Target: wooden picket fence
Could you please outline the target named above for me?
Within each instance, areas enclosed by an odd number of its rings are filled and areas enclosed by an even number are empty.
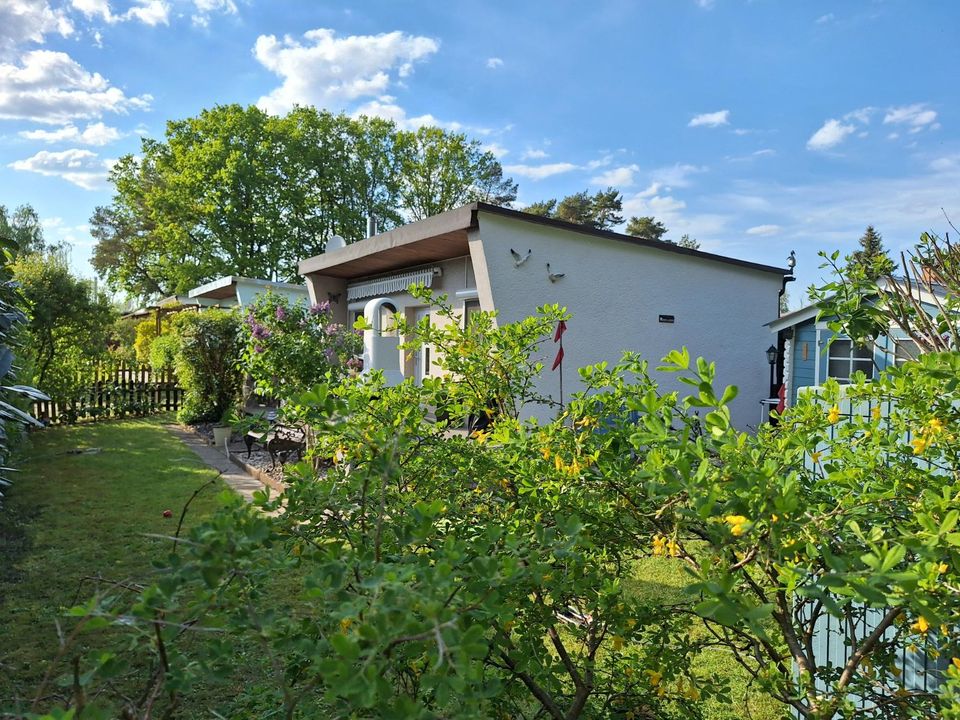
[[[147,415],[153,413],[179,410],[183,401],[183,393],[172,370],[156,373],[147,365],[132,367],[120,366],[97,366],[91,369],[91,379],[86,391],[76,398],[56,398],[49,401],[35,401],[32,405],[32,416],[47,424],[70,423],[88,419],[100,419]]]

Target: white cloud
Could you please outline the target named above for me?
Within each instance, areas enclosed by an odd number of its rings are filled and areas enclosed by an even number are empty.
[[[807,142],[807,148],[811,150],[815,150],[819,151],[831,149],[839,144],[848,136],[856,131],[856,126],[852,124],[847,124],[835,119],[830,119],[825,122],[823,126],[814,133]]]
[[[747,228],[746,234],[754,236],[765,236],[776,235],[781,231],[781,227],[779,225],[771,224],[765,224]]]
[[[504,62],[501,58],[497,57],[489,57],[486,62],[486,67],[490,69],[497,69],[503,66]]]
[[[42,44],[48,34],[58,34],[65,38],[73,34],[74,28],[69,18],[62,9],[53,9],[47,0],[3,0],[0,4],[0,56],[9,55],[17,47],[27,42]]]
[[[588,162],[585,167],[590,170],[594,170],[598,168],[608,166],[613,160],[613,155],[608,154],[596,159]]]
[[[698,6],[703,9],[710,9],[713,7],[715,0],[695,0]]]
[[[705,166],[698,166],[690,164],[682,164],[678,163],[671,166],[664,167],[653,170],[650,175],[653,181],[662,185],[667,189],[687,187],[693,183],[689,178],[693,175],[705,172],[709,169]]]
[[[832,22],[835,18],[834,13],[827,13],[817,18],[815,22],[818,24],[824,24]]]
[[[101,146],[109,144],[121,138],[121,133],[116,129],[99,122],[90,124],[82,131],[73,124],[69,124],[56,130],[42,130],[22,131],[18,134],[24,138],[48,143],[67,142],[93,146]]]
[[[692,118],[688,123],[688,127],[716,127],[729,124],[729,120],[730,110],[721,110],[715,112],[699,114]]]
[[[889,108],[883,119],[884,124],[906,125],[911,133],[919,132],[926,128],[937,129],[940,125],[936,123],[937,112],[928,108],[925,102],[901,107]]]
[[[63,124],[72,120],[99,117],[106,113],[125,113],[132,109],[147,109],[152,99],[149,95],[129,97],[121,90],[113,86],[98,73],[90,73],[65,53],[41,50],[23,54],[21,66],[0,63],[0,119],[25,120],[53,124]]]
[[[73,7],[89,18],[98,18],[110,24],[132,20],[136,20],[150,26],[154,26],[169,23],[170,5],[163,0],[135,0],[134,4],[125,13],[115,14],[111,9],[109,0],[70,0]]]
[[[280,39],[272,35],[262,35],[257,38],[254,48],[254,56],[263,66],[282,79],[282,84],[257,102],[267,112],[284,113],[297,103],[337,109],[358,98],[383,95],[393,80],[391,73],[403,78],[412,72],[413,63],[425,59],[439,50],[438,42],[428,37],[407,35],[398,31],[376,35],[337,37],[331,29],[315,29],[304,33],[303,42],[288,35]]]
[[[776,155],[776,151],[770,148],[763,148],[765,149],[757,150],[751,154],[758,157],[765,156],[771,156]]]
[[[9,167],[21,171],[32,172],[51,177],[59,177],[84,189],[91,190],[100,189],[105,185],[107,173],[113,161],[100,159],[98,155],[92,151],[79,149],[69,149],[56,152],[42,151],[29,158],[10,163]]]
[[[400,129],[415,130],[424,126],[440,127],[451,131],[463,131],[463,126],[455,121],[442,121],[431,114],[409,117],[404,109],[396,103],[392,96],[385,95],[359,106],[353,113],[356,118],[362,115],[373,117],[379,117],[393,121]]]
[[[950,172],[960,170],[960,154],[954,154],[934,159],[930,164],[930,168],[937,172]]]
[[[634,174],[639,171],[639,167],[634,164],[627,166],[613,168],[597,176],[593,177],[590,181],[592,185],[611,186],[629,186],[634,184]]]
[[[499,159],[509,154],[509,150],[504,147],[498,143],[494,142],[483,145],[483,150],[490,152]]]
[[[503,166],[504,172],[509,174],[527,178],[533,180],[541,180],[559,174],[565,173],[579,168],[579,166],[571,163],[563,162],[535,166],[531,165],[522,164]]]
[[[238,8],[233,0],[192,0],[196,11],[191,17],[193,24],[199,27],[207,27],[209,24],[209,16],[214,13],[218,12],[229,15],[233,15],[238,13]]]
[[[521,156],[521,160],[538,159],[543,159],[549,156],[548,153],[540,149],[526,149]]]
[[[876,109],[876,108],[868,106],[867,107],[856,109],[844,115],[842,120],[849,121],[855,121],[862,124],[869,124],[871,118]]]

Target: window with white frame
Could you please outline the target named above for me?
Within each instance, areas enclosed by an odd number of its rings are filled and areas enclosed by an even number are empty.
[[[918,345],[913,339],[895,339],[895,364],[900,365],[908,361],[917,359],[921,353]]]
[[[874,369],[873,348],[869,346],[860,346],[847,339],[837,338],[830,344],[828,352],[828,376],[837,380],[842,383],[850,382],[851,375],[855,372],[860,371],[864,373],[868,379],[872,379],[874,375]]]

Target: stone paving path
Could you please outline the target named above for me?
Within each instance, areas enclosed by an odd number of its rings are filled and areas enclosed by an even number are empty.
[[[179,439],[205,463],[209,466],[219,471],[224,482],[239,494],[248,502],[252,501],[254,492],[263,490],[265,486],[259,481],[244,472],[236,465],[221,451],[207,444],[203,438],[190,431],[185,429],[178,425],[168,424],[162,426],[171,434]]]

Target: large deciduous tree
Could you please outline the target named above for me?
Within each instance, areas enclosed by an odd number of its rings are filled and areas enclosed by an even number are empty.
[[[73,275],[61,253],[54,251],[45,253],[35,253],[21,257],[13,265],[14,276],[28,305],[29,322],[25,329],[24,349],[32,368],[34,385],[53,396],[66,397],[75,389],[79,367],[105,354],[110,325],[114,319],[114,311],[107,297],[95,291],[91,283]]]
[[[392,122],[375,118],[351,118],[309,108],[296,108],[284,117],[270,116],[254,106],[227,105],[205,110],[195,117],[168,123],[163,141],[144,139],[139,156],[122,157],[110,174],[116,193],[110,206],[97,208],[90,222],[97,242],[92,263],[114,288],[142,296],[180,293],[220,275],[235,274],[282,280],[294,279],[298,260],[323,251],[327,238],[336,233],[350,242],[363,238],[368,215],[376,217],[381,230],[444,211],[475,198],[504,205],[516,198],[516,184],[504,177],[496,157],[462,135],[432,128],[400,132]]]
[[[483,150],[479,142],[468,140],[464,134],[446,132],[436,127],[422,127],[415,132],[400,132],[397,136],[397,150],[399,154],[402,179],[401,200],[412,220],[423,219],[474,200],[504,205],[516,200],[517,186],[510,178],[504,178],[502,168],[492,153]]]
[[[11,213],[5,205],[0,205],[0,237],[8,238],[14,243],[19,253],[28,253],[42,251],[46,248],[42,226],[39,216],[33,207],[27,203],[16,207]]]

